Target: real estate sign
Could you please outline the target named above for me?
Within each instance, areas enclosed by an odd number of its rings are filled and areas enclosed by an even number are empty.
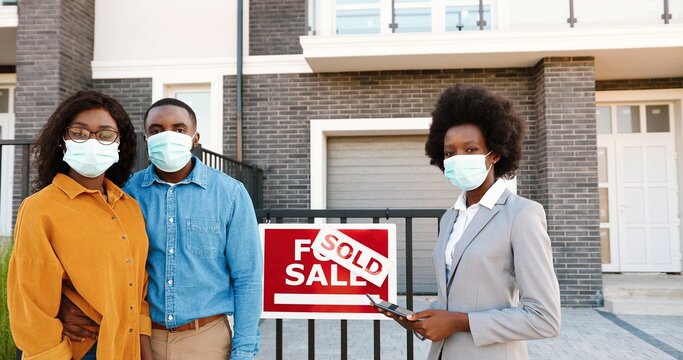
[[[264,258],[263,318],[334,319],[386,319],[371,306],[365,294],[396,303],[396,229],[394,224],[261,224],[260,229]]]

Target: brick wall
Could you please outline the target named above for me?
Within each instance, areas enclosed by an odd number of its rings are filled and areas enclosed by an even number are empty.
[[[534,67],[534,79],[536,98],[536,126],[532,135],[537,146],[533,161],[538,166],[533,181],[535,185],[534,196],[545,208],[548,221],[548,231],[552,241],[555,260],[555,267],[560,283],[562,302],[564,306],[594,306],[596,292],[602,289],[602,277],[598,214],[599,206],[597,188],[597,167],[594,62],[592,57],[574,58],[545,58]]]
[[[314,119],[429,117],[436,100],[443,89],[458,82],[483,85],[511,99],[519,111],[526,116],[532,126],[535,119],[534,96],[530,69],[512,69],[437,70],[304,74],[255,75],[244,77],[244,160],[264,168],[266,176],[264,206],[276,208],[306,208],[310,206],[310,175],[309,120]],[[228,75],[224,79],[225,108],[224,153],[233,157],[235,153],[234,78]],[[524,159],[519,178],[519,190],[522,195],[531,196],[532,185],[530,179],[533,163]]]
[[[444,88],[458,82],[483,85],[512,100],[516,107],[528,120],[529,132],[524,147],[524,156],[518,178],[518,193],[542,203],[546,208],[564,306],[595,306],[595,292],[602,289],[598,222],[597,167],[594,110],[594,70],[592,58],[547,58],[533,68],[366,72],[310,74],[290,74],[246,76],[244,84],[244,160],[265,169],[264,207],[281,208],[305,208],[309,206],[310,157],[309,120],[317,119],[429,117],[436,99]],[[225,77],[225,153],[234,156],[235,149],[234,98],[234,77]]]
[[[606,80],[600,80],[596,81],[596,91],[623,90],[635,90],[658,89],[683,88],[683,77],[676,78],[659,78],[637,79]]]
[[[59,76],[60,84],[59,93],[60,102],[78,91],[92,88],[92,75],[91,62],[93,58],[94,36],[94,0],[62,0],[60,9],[59,38]]]
[[[90,63],[93,57],[94,2],[87,0],[72,0],[68,1],[50,0],[22,0],[18,8],[17,47],[17,58],[16,65],[17,79],[16,102],[16,138],[29,138],[37,133],[59,103],[78,90],[88,89],[92,88]]]
[[[135,79],[93,79],[93,89],[113,97],[121,103],[128,113],[138,132],[144,132],[143,121],[144,114],[152,103],[152,78],[139,78]]]
[[[59,47],[60,43],[59,34],[60,16],[54,16],[60,13],[60,2],[56,0],[22,0],[18,8],[17,47],[16,69],[17,73],[17,85],[15,102],[16,113],[15,138],[29,138],[36,134],[60,101]]]
[[[90,63],[93,57],[94,11],[94,2],[89,0],[22,0],[18,7],[17,46],[16,71],[17,77],[17,86],[15,94],[15,138],[22,139],[33,138],[40,130],[59,103],[78,90],[90,89],[92,85]],[[15,211],[21,199],[21,168],[27,153],[18,149],[15,153],[15,187],[13,203]]]
[[[250,0],[249,5],[249,55],[268,55],[301,54],[302,49],[299,43],[299,36],[306,35],[306,0],[280,0],[276,1],[258,0]]]

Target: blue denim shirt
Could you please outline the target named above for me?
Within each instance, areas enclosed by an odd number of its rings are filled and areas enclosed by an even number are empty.
[[[149,278],[147,299],[150,305],[150,314],[153,322],[163,324],[170,328],[187,323],[195,319],[220,314],[234,314],[234,333],[231,356],[231,360],[252,359],[258,351],[259,332],[258,325],[262,307],[261,302],[263,260],[255,212],[250,198],[244,186],[236,180],[203,164],[199,159],[193,157],[194,167],[188,177],[176,184],[166,183],[157,176],[153,165],[134,174],[123,189],[139,202],[146,221],[146,228],[149,239],[149,253],[147,263]]]

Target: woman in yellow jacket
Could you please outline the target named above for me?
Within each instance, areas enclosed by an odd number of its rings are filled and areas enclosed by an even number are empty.
[[[130,175],[135,158],[136,141],[133,124],[122,106],[113,98],[94,92],[78,92],[63,102],[45,124],[34,147],[38,174],[33,186],[36,193],[24,200],[20,207],[15,228],[13,253],[10,262],[8,280],[8,301],[11,331],[18,348],[22,350],[24,359],[151,359],[150,341],[151,325],[148,305],[145,301],[147,277],[145,268],[148,246],[143,217],[137,202],[119,189]],[[57,316],[62,295],[67,297],[100,326],[98,339],[72,343],[62,335],[63,327]]]

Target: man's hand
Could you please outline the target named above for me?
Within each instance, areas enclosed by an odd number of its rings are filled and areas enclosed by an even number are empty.
[[[151,339],[149,336],[145,335],[140,335],[141,356],[141,360],[152,360],[152,356]]]
[[[58,319],[63,323],[63,336],[68,337],[71,341],[82,342],[88,338],[92,339],[96,339],[99,331],[99,325],[89,318],[74,304],[66,296],[62,294],[60,306],[58,313]]]

